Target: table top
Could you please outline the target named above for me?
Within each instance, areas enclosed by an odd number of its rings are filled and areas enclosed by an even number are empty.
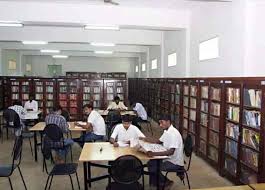
[[[130,115],[135,115],[137,114],[133,111],[131,110],[129,111],[120,111],[120,114],[123,115],[129,114]],[[109,111],[107,110],[97,110],[98,113],[103,116],[107,116]]]
[[[33,131],[43,131],[46,125],[45,122],[40,122],[38,123],[28,130]],[[70,132],[71,131],[86,131],[86,129],[84,129],[81,127],[75,126],[75,124],[74,124],[75,122],[68,122]]]
[[[79,161],[83,162],[94,161],[112,161],[123,155],[133,155],[137,157],[141,160],[159,159],[163,159],[167,158],[167,156],[163,156],[149,157],[145,154],[136,150],[136,149],[129,147],[115,147],[111,144],[108,142],[96,142],[92,143],[85,143],[79,158]],[[102,151],[99,150],[102,149]]]
[[[265,183],[262,183],[258,184],[249,184],[256,190],[264,190],[265,188]]]
[[[198,189],[193,189],[196,190],[253,190],[252,188],[246,185],[242,186],[235,186],[219,187],[208,188]],[[261,183],[259,184],[251,184],[252,187],[256,190],[264,190],[265,188],[265,183]]]

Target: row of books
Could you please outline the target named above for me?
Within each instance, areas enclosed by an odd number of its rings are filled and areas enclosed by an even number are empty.
[[[76,81],[72,81],[72,83],[71,81],[69,85],[72,86],[77,86],[77,82]]]
[[[22,94],[22,100],[29,100],[29,94]]]
[[[196,123],[192,121],[190,121],[189,124],[189,131],[195,133],[196,131],[195,132],[196,127]]]
[[[183,127],[186,129],[188,129],[188,121],[185,117],[183,120]]]
[[[219,131],[219,118],[218,118],[211,116],[210,117],[209,128],[215,130],[215,131]]]
[[[238,104],[240,104],[240,89],[238,88],[227,88],[227,101],[231,103]]]
[[[216,146],[217,148],[219,145],[219,134],[212,131],[210,131],[209,134],[209,141],[211,144]]]
[[[37,81],[35,83],[36,86],[43,86],[43,82]]]
[[[200,140],[200,147],[199,148],[201,152],[205,155],[206,155],[206,142],[202,140]]]
[[[220,116],[220,104],[218,103],[213,103],[212,101],[211,106],[211,114],[216,116]]]
[[[184,86],[184,95],[189,95],[189,86],[185,85]]]
[[[256,168],[258,168],[258,153],[248,148],[243,148],[242,146],[242,161],[247,164],[248,164],[253,167]]]
[[[178,84],[176,84],[176,86],[175,90],[176,94],[180,94],[180,85]]]
[[[239,115],[240,111],[240,108],[238,107],[233,106],[229,106],[227,112],[227,118],[236,122],[239,122],[240,113]]]
[[[29,82],[28,81],[24,81],[20,84],[25,85],[29,85]]]
[[[244,89],[244,104],[245,106],[249,106],[254,107],[261,108],[261,100],[262,94],[261,90],[249,89]]]
[[[21,91],[24,92],[28,93],[30,90],[29,86],[22,86],[22,87]]]
[[[180,95],[176,94],[175,97],[175,102],[176,104],[180,104]]]
[[[254,182],[252,181],[257,181],[257,174],[250,170],[245,168],[246,167],[241,167],[241,170],[240,181],[245,184],[250,184]]]
[[[55,89],[51,86],[46,86],[46,92],[49,93],[53,93],[53,89]]]
[[[218,150],[215,148],[211,146],[209,146],[209,158],[216,162],[218,162]]]
[[[208,99],[208,86],[202,86],[201,89],[201,97],[204,98]]]
[[[201,103],[201,111],[208,112],[208,102],[206,100],[202,100]]]
[[[12,85],[11,90],[14,94],[14,92],[19,92],[19,87],[17,86],[13,86]]]
[[[114,88],[112,87],[107,87],[107,93],[114,93]]]
[[[12,80],[11,85],[15,85],[13,86],[17,85],[18,87],[19,83],[18,81],[13,81]]]
[[[210,95],[212,100],[216,100],[220,101],[221,97],[221,89],[217,88],[211,87]]]
[[[19,99],[19,94],[12,94],[12,100],[16,100]]]
[[[54,84],[54,82],[46,82],[46,86],[53,86]]]
[[[59,85],[62,86],[67,86],[67,82],[59,82]]]
[[[90,87],[85,86],[84,88],[83,86],[83,93],[90,93]]]
[[[67,87],[65,86],[62,87],[62,85],[59,89],[60,92],[63,93],[67,93]]]
[[[196,98],[190,98],[190,108],[192,108],[196,109],[196,101],[197,103]]]
[[[224,166],[227,171],[234,176],[236,176],[237,170],[237,162],[234,160],[228,157],[225,157],[225,166]]]
[[[227,122],[226,125],[226,136],[229,137],[234,138],[232,139],[238,140],[239,134],[239,126],[232,123]]]
[[[59,94],[59,100],[67,100],[67,94]]]
[[[244,117],[243,118],[243,122],[244,124],[249,126],[255,128],[259,129],[260,128],[261,120],[261,115],[259,111],[254,111],[244,110],[243,113]]]
[[[201,113],[200,123],[204,126],[208,127],[206,126],[208,126],[208,115],[203,113]]]
[[[197,96],[197,87],[192,85],[190,87],[190,95],[193,96]]]
[[[188,118],[188,110],[189,109],[185,108],[183,110],[183,116],[187,118]]]
[[[243,128],[243,137],[242,141],[243,143],[252,147],[258,150],[259,150],[260,136],[260,134],[248,129]]]
[[[53,101],[46,101],[46,107],[53,107]]]
[[[189,119],[193,121],[196,121],[196,111],[192,110],[190,110],[189,115]]]
[[[77,100],[77,94],[70,94],[69,99],[72,100]]]
[[[183,100],[183,105],[187,107],[189,106],[189,98],[188,97],[184,97]]]
[[[35,88],[35,92],[38,93],[43,93],[43,87],[41,86],[36,86]]]
[[[83,94],[83,100],[90,100],[91,97],[90,94]]]
[[[200,137],[205,140],[207,140],[207,128],[203,127],[200,127]]]
[[[54,98],[54,95],[52,94],[47,94],[46,97],[46,99],[51,100],[55,99]]]
[[[43,98],[43,94],[35,94],[35,99],[38,100],[42,100]]]
[[[238,143],[234,141],[227,139],[226,138],[225,149],[226,153],[227,153],[235,158],[237,158],[238,154]]]

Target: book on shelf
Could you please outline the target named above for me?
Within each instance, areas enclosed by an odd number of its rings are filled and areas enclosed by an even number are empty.
[[[53,100],[53,94],[47,94],[46,96],[47,100]]]
[[[28,81],[24,81],[23,80],[22,85],[29,85],[29,82]]]
[[[75,101],[70,101],[70,107],[77,107],[77,102]]]
[[[19,99],[19,94],[12,94],[12,99],[15,100]]]
[[[107,99],[108,101],[112,101],[114,99],[114,95],[112,94],[107,94]]]
[[[236,140],[238,140],[239,134],[239,126],[232,123],[227,122],[226,125],[226,136],[230,137]]]
[[[117,87],[117,93],[123,93],[123,87]]]
[[[235,176],[237,172],[237,162],[234,160],[227,157],[225,159],[225,169],[231,174]]]
[[[202,100],[201,103],[201,111],[208,112],[208,102],[204,100]]]
[[[43,94],[35,94],[36,101],[37,100],[42,100],[43,98]]]
[[[93,107],[100,107],[100,101],[94,100],[93,103]]]
[[[211,114],[216,116],[220,116],[220,104],[218,103],[213,103],[212,101],[211,106]]]
[[[201,118],[199,119],[201,119],[200,123],[205,126],[207,127],[208,125],[208,115],[203,113],[201,113]]]
[[[216,149],[211,146],[209,146],[209,158],[210,158],[216,162],[218,162],[218,153],[217,149]]]
[[[235,158],[237,158],[238,152],[238,146],[237,142],[227,139],[226,138],[225,150],[227,153]]]
[[[190,98],[190,107],[196,109],[196,98]]]
[[[59,94],[59,100],[66,100],[67,99],[67,95],[65,94]]]
[[[22,92],[29,92],[29,86],[22,86]]]
[[[100,100],[100,94],[94,94],[93,97],[94,100]]]
[[[77,88],[72,86],[71,86],[69,91],[71,92],[69,93],[77,93]]]
[[[11,85],[17,85],[18,87],[19,83],[18,81],[13,81],[12,80]]]
[[[180,95],[177,95],[176,93],[175,98],[175,102],[176,104],[180,104]]]
[[[51,86],[46,86],[46,92],[49,93],[53,93],[53,87]]]
[[[47,101],[46,103],[46,107],[53,107],[53,101]]]
[[[17,86],[13,86],[12,85],[11,90],[14,94],[14,92],[19,92],[19,87]]]
[[[258,168],[258,153],[253,151],[252,150],[248,148],[243,148],[242,146],[242,161],[245,162],[245,163],[250,165],[255,168]]]
[[[212,100],[216,100],[220,101],[221,97],[221,90],[222,89],[218,88],[211,87],[211,98]]]
[[[114,93],[114,91],[113,87],[107,87],[107,93]]]
[[[72,81],[71,83],[70,81],[70,86],[77,86],[77,82],[76,81]]]
[[[190,121],[189,124],[189,131],[195,133],[195,131],[196,123],[192,121]]]
[[[244,89],[244,105],[254,107],[261,108],[261,97],[262,95],[261,90],[249,89]]]
[[[119,97],[122,102],[124,99],[124,95],[123,94],[119,94]]]
[[[77,100],[77,94],[70,94],[70,100]]]
[[[59,101],[60,106],[65,107],[67,107],[67,101]]]
[[[202,140],[200,140],[200,148],[199,146],[201,153],[202,151],[205,155],[206,153],[206,143]]]
[[[183,120],[183,126],[186,130],[188,127],[188,121],[185,117]]]
[[[208,86],[202,86],[201,89],[201,97],[204,98],[208,98]]]
[[[184,97],[183,100],[183,105],[187,107],[188,107],[189,103],[189,98],[188,97]]]
[[[243,113],[244,117],[243,115],[243,124],[244,124],[251,127],[259,129],[261,124],[261,113],[258,111],[254,111],[244,110]]]
[[[94,93],[100,93],[100,87],[94,87],[93,90]]]
[[[66,86],[68,84],[65,82],[59,82],[59,85],[62,86]]]
[[[90,100],[90,96],[91,98],[90,94],[83,94],[83,100]]]
[[[35,88],[35,92],[38,93],[42,93],[43,91],[43,87],[41,86],[36,86]]]
[[[187,118],[188,116],[188,110],[189,109],[185,108],[183,110],[183,116]]]
[[[192,85],[191,85],[190,90],[191,88],[190,95],[193,96],[197,96],[197,87]]]
[[[240,108],[238,107],[233,106],[229,106],[227,112],[227,118],[236,122],[239,122],[240,113],[239,115],[240,111]]]
[[[39,109],[41,107],[43,107],[43,102],[42,101],[38,101],[38,105]]]
[[[54,82],[46,82],[46,86],[53,86],[54,84]]]
[[[231,103],[238,104],[240,103],[240,89],[238,88],[227,88],[227,101]]]
[[[252,147],[258,150],[259,150],[260,136],[260,134],[248,129],[243,128],[243,137],[242,141],[243,143]]]
[[[22,94],[22,100],[29,100],[29,94]]]
[[[200,127],[200,137],[204,139],[205,141],[207,138],[207,129],[204,127]]]
[[[35,82],[35,85],[39,86],[43,86],[43,82],[37,81],[39,82]]]
[[[210,131],[209,134],[209,142],[217,147],[219,146],[219,134],[212,131]]]
[[[83,92],[86,93],[90,93],[90,87],[83,87]]]
[[[178,84],[176,84],[176,94],[180,94],[180,85]]]
[[[189,95],[189,86],[185,85],[184,86],[184,95]]]
[[[67,91],[67,87],[65,86],[60,86],[59,91],[62,93],[66,93]]]
[[[190,110],[189,115],[189,119],[193,121],[196,121],[196,111],[192,110]]]

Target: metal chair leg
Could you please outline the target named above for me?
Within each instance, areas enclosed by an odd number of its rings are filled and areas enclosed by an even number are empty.
[[[72,150],[72,146],[70,146],[70,150],[71,156],[70,154],[71,158],[71,162],[73,162],[73,155]]]
[[[79,190],[80,190],[80,185],[78,175],[76,171],[76,175],[78,186]]]
[[[11,190],[13,190],[13,188],[12,183],[10,177],[8,177],[9,182]]]
[[[188,175],[186,171],[185,172],[186,178],[188,183],[188,187],[190,190],[190,184]]]
[[[165,179],[165,181],[164,181],[162,190],[166,189],[165,188],[165,186],[167,178],[168,172],[166,172]]]
[[[23,182],[25,189],[27,190],[27,188],[22,174],[20,167],[18,165],[18,169]]]
[[[143,188],[142,189],[144,190],[145,188],[144,189],[145,185],[144,174],[144,170],[142,173],[142,182]]]
[[[49,182],[50,176],[48,174],[48,177],[46,181],[45,188],[44,190],[48,189],[47,188],[47,186]]]
[[[30,137],[29,139],[28,137],[30,146],[32,157],[35,156],[33,154],[33,150],[31,141]]]
[[[71,183],[72,189],[73,190],[74,190],[73,183],[71,175],[69,175]]]
[[[48,190],[49,189],[50,190],[53,179],[53,175],[52,174],[49,186]]]

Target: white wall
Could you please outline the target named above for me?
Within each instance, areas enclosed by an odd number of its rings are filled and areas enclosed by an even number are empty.
[[[204,76],[211,76],[215,77],[220,76],[241,76],[244,74],[245,32],[245,0],[241,0],[239,1],[233,1],[233,3],[202,3],[199,8],[193,8],[191,18],[191,23],[190,66],[190,75],[203,77]],[[200,42],[211,38],[219,35],[220,50],[219,54],[221,54],[219,58],[206,61],[199,62],[198,57],[198,47]]]
[[[160,78],[161,76],[161,47],[159,46],[151,46],[149,49],[149,61],[150,59],[148,67],[149,69],[149,77],[152,78]],[[151,69],[151,63],[153,59],[157,59],[157,69]]]
[[[164,42],[165,40],[164,47],[165,45],[164,54],[164,76],[167,77],[185,77],[185,75],[186,69],[185,71],[186,63],[186,31],[184,30],[180,30],[182,31],[169,31],[165,32],[164,37]],[[177,65],[175,66],[168,67],[168,55],[176,52],[177,54]]]
[[[22,75],[21,70],[21,62],[20,55],[19,51],[15,50],[2,50],[2,61],[1,65],[2,69],[2,75],[17,76],[18,76]],[[12,60],[16,62],[16,69],[14,70],[10,70],[8,69],[8,65],[10,60]]]
[[[97,57],[70,57],[67,59],[54,59],[50,56],[24,56],[23,68],[25,69],[25,64],[28,63],[32,64],[32,74],[38,76],[48,76],[48,65],[54,64],[58,65],[62,65],[62,70],[63,74],[68,71],[84,71],[91,72],[127,72],[128,76],[129,77],[133,77],[134,73],[131,72],[133,65],[138,62],[138,58],[119,58]]]
[[[145,53],[141,53],[140,56],[139,71],[139,77],[142,78],[146,78],[147,76],[147,68],[148,70],[147,63],[148,65],[147,60],[147,54]],[[146,65],[146,71],[142,71],[142,64],[145,63]]]

